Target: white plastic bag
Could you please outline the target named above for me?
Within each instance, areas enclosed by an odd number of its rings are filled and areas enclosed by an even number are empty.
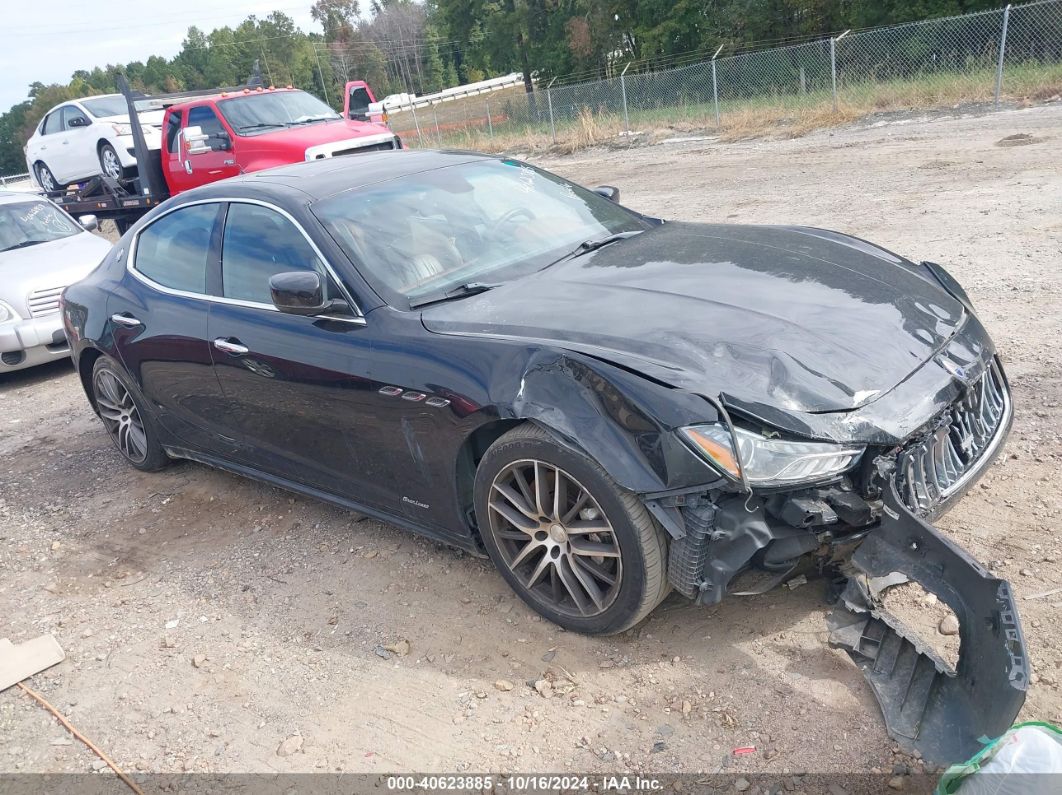
[[[1038,722],[1017,724],[999,738],[988,745],[967,763],[953,766],[943,775],[937,789],[938,795],[1058,795],[1062,790],[1062,730],[1050,724]]]

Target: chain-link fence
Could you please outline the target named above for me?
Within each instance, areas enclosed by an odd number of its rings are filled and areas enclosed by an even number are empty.
[[[626,70],[606,80],[545,86],[528,95],[521,87],[484,98],[419,109],[415,118],[409,112],[393,116],[391,125],[412,145],[495,149],[554,144],[570,148],[659,131],[749,133],[779,127],[797,131],[878,112],[1018,100],[1041,101],[1062,94],[1062,0],[1042,0],[1003,9],[860,31],[795,45],[728,55],[720,51],[711,59],[675,68],[642,72]]]

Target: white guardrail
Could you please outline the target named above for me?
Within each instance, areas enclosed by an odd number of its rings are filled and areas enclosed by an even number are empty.
[[[36,192],[38,188],[31,178],[29,173],[0,175],[0,190],[27,192]]]
[[[399,112],[436,105],[440,103],[465,97],[488,93],[523,83],[523,77],[521,73],[512,73],[505,76],[449,88],[433,94],[418,96],[398,102],[388,102],[386,97],[383,102],[384,108],[389,113]]]

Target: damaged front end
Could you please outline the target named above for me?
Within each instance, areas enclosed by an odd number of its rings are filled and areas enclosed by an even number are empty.
[[[1024,702],[1028,671],[1023,637],[1009,583],[996,578],[925,521],[947,509],[981,474],[999,451],[1011,425],[1011,407],[1003,372],[994,361],[966,388],[960,397],[897,447],[868,449],[861,466],[827,483],[798,489],[742,488],[650,495],[646,505],[672,536],[668,575],[674,589],[701,604],[715,604],[725,597],[757,594],[817,574],[830,578],[837,604],[828,619],[830,645],[844,650],[863,671],[880,704],[889,733],[901,746],[933,763],[947,764],[971,757],[980,747],[980,738],[998,736],[1010,726]],[[890,586],[915,582],[948,606],[958,619],[961,647],[954,669],[884,606],[884,596]]]

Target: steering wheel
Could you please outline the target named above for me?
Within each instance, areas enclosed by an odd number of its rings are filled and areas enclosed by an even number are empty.
[[[520,217],[524,217],[528,220],[533,220],[536,216],[531,210],[525,207],[518,207],[508,211],[491,223],[487,231],[487,235],[491,236],[495,236],[502,227]]]

